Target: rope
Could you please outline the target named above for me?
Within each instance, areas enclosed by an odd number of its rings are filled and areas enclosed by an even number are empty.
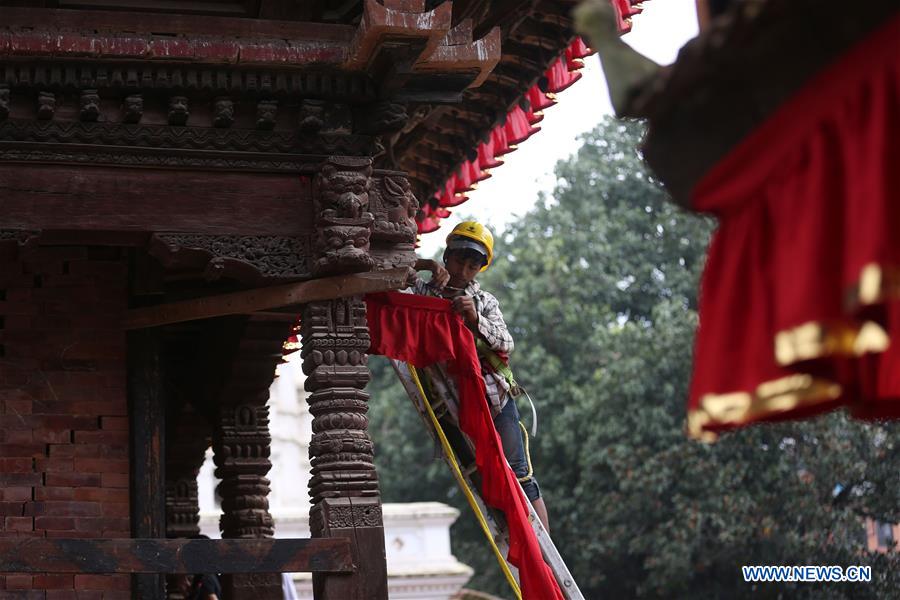
[[[425,393],[415,367],[407,362],[407,367],[420,395],[423,399],[423,403],[442,446],[456,480],[463,492],[480,525],[517,600],[522,600],[521,590],[506,561],[496,543],[488,525],[485,517],[477,503],[462,473],[453,450],[435,414]]]
[[[529,446],[529,438],[527,430],[522,422],[518,422],[523,434],[524,444],[524,448],[528,469],[527,473],[524,477],[519,477],[518,480],[521,483],[525,483],[533,477],[533,471]]]

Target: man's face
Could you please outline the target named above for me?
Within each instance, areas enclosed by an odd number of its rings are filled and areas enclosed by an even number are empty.
[[[484,264],[483,257],[474,252],[449,252],[446,258],[446,268],[450,276],[449,285],[455,287],[462,288],[475,279]]]

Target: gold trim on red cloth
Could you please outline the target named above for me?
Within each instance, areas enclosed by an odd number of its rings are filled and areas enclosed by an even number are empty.
[[[900,266],[886,266],[875,263],[871,263],[862,268],[858,283],[846,293],[845,304],[849,310],[865,306],[883,303],[887,300],[900,298]]]
[[[736,392],[724,394],[706,394],[700,400],[700,407],[688,413],[687,430],[690,437],[708,442],[715,442],[718,435],[708,427],[730,428],[748,424],[773,415],[824,402],[835,400],[841,396],[842,390],[840,384],[806,374],[795,374],[760,384],[754,393],[746,392]]]
[[[776,362],[781,366],[791,365],[798,362],[833,356],[850,356],[857,357],[867,353],[883,352],[889,346],[889,335],[879,324],[872,321],[866,321],[861,324],[848,322],[831,324],[825,324],[817,322],[809,322],[785,331],[778,332],[775,337],[775,352]]]

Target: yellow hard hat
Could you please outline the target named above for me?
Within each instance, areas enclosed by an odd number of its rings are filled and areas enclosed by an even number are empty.
[[[475,221],[463,221],[455,226],[451,232],[447,237],[447,250],[454,249],[454,245],[460,248],[463,247],[458,240],[454,242],[454,238],[459,237],[467,238],[476,242],[486,251],[486,264],[482,267],[481,271],[486,270],[491,264],[493,257],[493,247],[494,243],[493,236],[489,230],[483,225]]]

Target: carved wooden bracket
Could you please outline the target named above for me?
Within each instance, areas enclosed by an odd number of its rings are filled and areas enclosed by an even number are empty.
[[[311,268],[315,275],[344,272],[367,271],[375,264],[369,254],[370,236],[374,217],[369,210],[369,192],[371,184],[372,162],[371,158],[351,157],[330,157],[324,164],[316,177],[316,187],[314,197],[317,225],[315,248],[316,259]]]
[[[472,19],[464,19],[446,35],[439,46],[428,57],[422,57],[414,66],[416,73],[433,73],[457,72],[469,70],[477,74],[468,87],[473,88],[478,87],[487,79],[501,59],[501,27],[494,27],[481,39],[473,40]]]
[[[281,280],[307,279],[311,276],[310,266],[312,235],[301,237],[277,236],[247,236],[165,233],[157,233],[151,237],[148,247],[149,254],[159,260],[164,267],[171,269],[201,269],[206,280],[216,280],[222,278],[232,278],[248,284],[257,284]]]
[[[383,5],[374,0],[365,0],[364,12],[359,27],[354,36],[345,68],[364,70],[376,60],[381,45],[391,40],[404,39],[408,44],[412,40],[418,40],[421,47],[420,59],[431,56],[451,27],[452,3],[447,1],[431,11],[425,11],[425,0],[410,2],[402,0],[386,0]]]

